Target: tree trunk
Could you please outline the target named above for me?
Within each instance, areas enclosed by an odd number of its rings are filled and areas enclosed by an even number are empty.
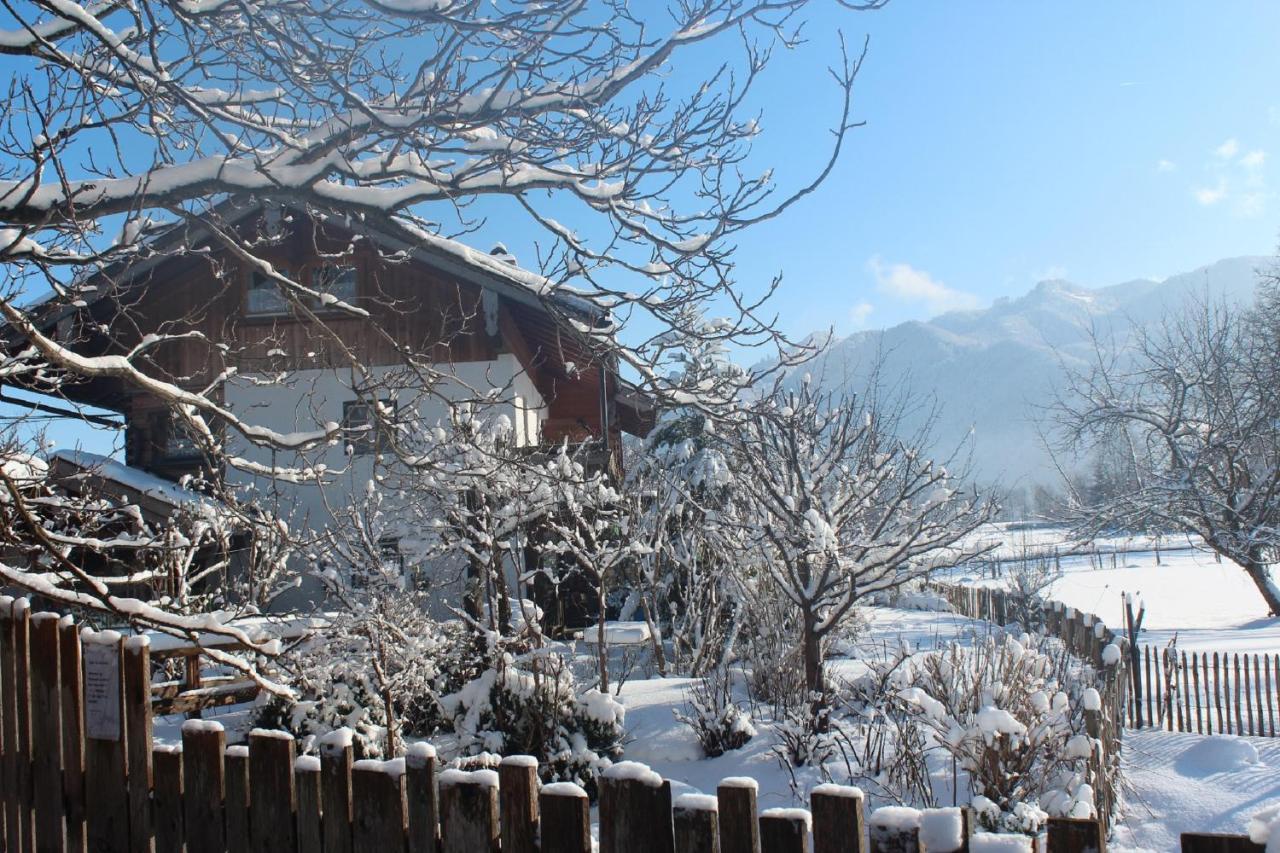
[[[600,686],[600,692],[609,694],[608,659],[608,649],[606,643],[606,623],[607,619],[606,604],[606,593],[603,579],[597,585],[598,620],[597,627],[598,662]]]
[[[1254,582],[1267,605],[1271,615],[1280,615],[1280,585],[1272,574],[1271,566],[1258,557],[1251,557],[1244,565],[1245,571]]]
[[[667,667],[663,645],[663,639],[660,629],[654,621],[646,596],[641,594],[641,610],[650,632],[655,661],[659,675],[665,678],[667,674]]]
[[[811,610],[806,609],[803,615],[802,649],[804,660],[806,687],[807,692],[811,694],[824,692],[823,670],[821,652],[821,639],[817,632],[817,621],[816,614]]]

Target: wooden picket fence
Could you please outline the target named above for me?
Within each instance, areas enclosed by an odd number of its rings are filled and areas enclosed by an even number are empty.
[[[1129,705],[1128,724],[1135,728],[1150,727],[1201,734],[1229,734],[1269,737],[1276,737],[1276,708],[1280,701],[1280,655],[1180,651],[1175,647],[1162,648],[1145,645],[1141,647],[1141,691]]]
[[[0,597],[0,837],[7,853],[168,853],[267,853],[477,853],[588,853],[593,850],[590,803],[581,787],[567,784],[539,785],[537,760],[523,756],[506,757],[495,769],[441,771],[431,747],[415,743],[401,759],[355,761],[349,732],[322,738],[318,756],[297,756],[295,739],[283,732],[254,731],[245,745],[227,745],[225,730],[216,722],[189,719],[182,727],[181,745],[156,746],[152,738],[151,654],[146,638],[80,630],[69,618],[31,611],[26,601]],[[725,779],[714,796],[672,796],[672,785],[641,765],[622,762],[599,778],[598,849],[603,853],[873,853],[1000,849],[1036,850],[1031,839],[975,834],[966,811],[879,809],[865,815],[862,794],[852,787],[820,786],[811,792],[809,809],[758,809],[754,781]],[[1051,820],[1042,850],[1052,853],[1105,851],[1105,829],[1099,821]],[[1261,850],[1235,839],[1210,839],[1192,851]],[[929,839],[947,821],[958,828],[958,845]]]

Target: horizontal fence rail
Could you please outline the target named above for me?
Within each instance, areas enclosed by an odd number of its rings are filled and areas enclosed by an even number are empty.
[[[386,761],[355,760],[350,732],[341,730],[319,740],[319,755],[299,755],[292,735],[255,729],[245,745],[227,745],[225,730],[215,721],[187,720],[178,746],[153,744],[151,650],[146,638],[80,630],[69,617],[31,612],[26,601],[0,597],[0,824],[4,850],[13,853],[169,853],[292,853],[479,853],[590,853],[593,848],[590,803],[584,789],[569,783],[540,784],[536,758],[512,755],[493,768],[468,771],[442,768],[429,744],[411,744],[405,756]],[[672,784],[642,765],[624,761],[607,769],[598,781],[598,849],[603,853],[939,853],[943,851],[1036,850],[1033,839],[976,832],[971,813],[963,809],[884,808],[868,812],[858,789],[824,784],[811,791],[808,809],[758,809],[755,781],[726,778],[714,795],[672,796]],[[1105,827],[1100,821],[1052,819],[1039,849],[1048,853],[1079,853],[1105,850]],[[1243,838],[1217,839],[1192,851],[1253,850]]]

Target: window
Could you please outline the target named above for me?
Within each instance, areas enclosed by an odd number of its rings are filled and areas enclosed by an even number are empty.
[[[248,288],[246,311],[248,315],[274,315],[287,313],[289,309],[288,301],[276,282],[261,271],[254,271],[251,276]],[[282,275],[289,275],[286,271],[281,270]]]
[[[385,442],[374,409],[374,403],[362,400],[344,401],[342,426],[348,444],[355,455],[365,455],[382,451]],[[384,416],[393,415],[396,410],[395,401],[383,400],[376,404],[382,407]]]
[[[182,461],[200,458],[201,454],[200,450],[194,439],[179,419],[172,416],[164,418],[161,425],[162,441],[160,447],[160,455],[163,461]]]
[[[312,286],[318,292],[329,295],[342,302],[353,304],[358,295],[358,269],[354,266],[333,264],[329,263],[319,267],[314,271]]]

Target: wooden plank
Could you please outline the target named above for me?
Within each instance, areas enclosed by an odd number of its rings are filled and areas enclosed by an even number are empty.
[[[586,792],[577,785],[570,783],[553,783],[543,787],[539,793],[539,807],[542,830],[541,853],[592,853],[590,832],[590,803]]]
[[[322,814],[324,851],[328,853],[352,853],[352,804],[351,775],[353,760],[352,731],[344,728],[323,736],[320,740]]]
[[[271,853],[275,851],[292,851],[297,849],[294,816],[296,808],[296,795],[294,783],[295,743],[291,734],[255,728],[249,735],[250,852],[255,853]]]
[[[1235,721],[1235,733],[1239,735],[1244,733],[1242,712],[1240,700],[1240,662],[1239,653],[1233,655],[1232,699],[1232,703],[1234,707]]]
[[[294,768],[297,805],[296,818],[298,853],[305,851],[319,851],[322,845],[321,798],[321,767],[319,759],[314,756],[299,756],[295,762]]]
[[[867,821],[869,846],[870,853],[925,853],[920,839],[919,825],[920,812],[914,809],[902,807],[882,807],[872,812]]]
[[[1188,667],[1186,652],[1180,652],[1181,662],[1181,688],[1185,713],[1183,726],[1180,731],[1190,732],[1191,724],[1191,703],[1192,693],[1191,686],[1192,682],[1191,671]]]
[[[60,700],[63,764],[62,776],[67,848],[72,853],[86,853],[85,820],[86,801],[84,768],[85,736],[83,710],[83,690],[80,634],[72,616],[64,616],[60,621]]]
[[[248,851],[250,842],[250,833],[248,747],[242,744],[226,747],[224,755],[224,789],[225,839],[228,851]]]
[[[673,804],[673,824],[675,849],[676,853],[719,853],[718,804],[715,797],[697,794],[688,794],[676,798]]]
[[[949,808],[926,808],[921,811],[920,845],[930,853],[967,853],[970,834],[970,827],[968,810],[957,807]]]
[[[599,780],[600,852],[608,853],[674,853],[674,831],[672,821],[670,785],[645,765],[634,762],[621,762],[607,769]]]
[[[1202,706],[1201,697],[1198,660],[1197,655],[1194,651],[1191,657],[1190,671],[1193,687],[1192,692],[1195,698],[1196,722],[1196,734],[1203,734]]]
[[[404,849],[406,820],[405,813],[404,763],[399,761],[360,760],[353,765],[351,779],[353,813],[352,820],[353,848],[358,851],[400,851]],[[476,846],[475,851],[488,849]]]
[[[127,774],[124,727],[123,640],[115,631],[87,632],[82,633],[82,665],[86,738],[85,745],[85,788],[93,807],[86,810],[86,836],[88,849],[94,853],[123,853],[129,849]]]
[[[22,851],[35,851],[34,795],[32,773],[32,740],[30,650],[30,606],[28,598],[18,598],[13,604],[14,634],[14,679],[13,683],[17,698],[17,737],[15,743],[15,755],[17,766],[15,783],[19,806],[19,840]]]
[[[33,787],[35,809],[36,850],[60,853],[65,850],[64,809],[62,794],[62,751],[61,738],[59,616],[53,613],[37,613],[30,619],[30,641],[32,725]]]
[[[717,788],[717,798],[719,805],[719,825],[721,853],[760,853],[759,832],[757,816],[757,799],[758,785],[755,780],[743,777],[731,777],[723,780]]]
[[[1266,736],[1266,730],[1263,717],[1262,684],[1262,667],[1259,661],[1260,655],[1255,653],[1253,657],[1254,673],[1253,684],[1254,682],[1258,721],[1257,732],[1257,736]]]
[[[226,850],[224,817],[225,779],[224,753],[225,749],[225,732],[220,724],[211,721],[189,720],[182,725],[184,791],[183,796],[187,853],[221,853]]]
[[[1170,677],[1171,673],[1176,679],[1176,666],[1171,665],[1169,648],[1164,648],[1161,654],[1162,688],[1164,692],[1164,708],[1166,728],[1170,732],[1174,731],[1174,693],[1176,689],[1176,683]]]
[[[1227,716],[1225,726],[1224,723],[1223,704],[1222,704],[1224,692],[1222,688],[1221,676],[1218,653],[1214,651],[1213,656],[1214,688],[1215,703],[1218,719],[1218,734],[1229,733],[1230,729],[1229,724],[1229,713]]]
[[[1254,843],[1246,836],[1242,836],[1206,833],[1183,833],[1181,837],[1180,846],[1182,853],[1264,853],[1265,849],[1263,845]]]
[[[21,853],[21,841],[17,829],[19,825],[16,786],[17,693],[13,687],[15,675],[14,646],[13,596],[0,596],[0,686],[0,739],[3,743],[3,751],[0,755],[0,802],[2,802],[4,835],[3,849],[12,853]]]
[[[809,853],[809,814],[803,810],[787,808],[767,809],[759,816],[761,849],[763,853]]]
[[[501,846],[503,853],[535,853],[539,828],[537,791],[538,787],[538,760],[531,756],[508,756],[503,759],[498,767],[499,783],[499,803]]]
[[[861,789],[845,786],[821,785],[814,788],[810,796],[810,806],[813,822],[813,853],[866,853],[865,840],[864,798]]]
[[[435,749],[428,743],[410,744],[406,757],[406,787],[409,853],[439,853],[439,815],[435,779],[437,758]]]
[[[1147,672],[1147,725],[1150,726],[1156,725],[1156,716],[1151,707],[1152,699],[1151,694],[1153,693],[1151,675],[1151,647],[1147,646],[1142,646],[1142,652],[1143,662]]]
[[[1269,734],[1272,738],[1276,736],[1273,697],[1272,669],[1274,664],[1278,675],[1280,675],[1280,656],[1273,657],[1268,655],[1264,665],[1264,671],[1266,675],[1266,688]],[[1280,686],[1280,679],[1277,679],[1277,686]]]
[[[128,777],[129,781],[130,849],[135,853],[148,853],[151,849],[151,804],[150,797],[153,783],[151,762],[152,750],[152,729],[149,640],[147,636],[131,636],[124,641],[124,702]]]
[[[154,817],[154,853],[182,853],[184,824],[183,813],[183,758],[181,748],[173,746],[159,746],[153,748],[152,763],[154,794],[152,813]]]
[[[1059,818],[1050,818],[1047,827],[1047,849],[1053,853],[1106,853],[1105,833],[1101,822],[1096,820]]]
[[[1246,719],[1247,731],[1250,736],[1255,734],[1252,693],[1251,688],[1250,665],[1250,658],[1248,653],[1243,654],[1243,689],[1246,711]]]
[[[500,833],[498,809],[498,774],[489,770],[472,771],[448,770],[439,775],[439,796],[441,823],[441,849],[446,853],[496,853],[500,848]]]

